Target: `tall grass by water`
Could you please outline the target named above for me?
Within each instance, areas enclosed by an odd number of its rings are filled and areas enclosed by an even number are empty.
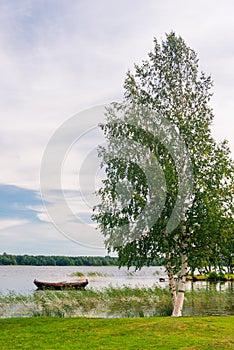
[[[70,275],[73,277],[83,278],[86,277],[105,277],[109,276],[107,274],[96,271],[90,271],[85,274],[82,272],[78,272],[80,271],[76,272],[75,272]]]
[[[30,295],[21,295],[10,292],[6,295],[0,295],[0,317],[33,316],[72,317],[105,317],[109,318],[118,317],[141,317],[164,316],[171,315],[172,309],[171,297],[168,289],[156,287],[150,288],[129,288],[131,287],[117,288],[109,287],[98,291],[90,289],[85,291],[68,290],[62,291],[37,291]],[[209,290],[200,289],[186,292],[184,309],[184,315],[234,315],[233,290],[228,290],[218,291],[214,288]]]

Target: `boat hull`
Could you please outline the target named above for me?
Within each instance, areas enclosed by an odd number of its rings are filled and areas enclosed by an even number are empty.
[[[56,290],[71,289],[75,289],[79,290],[86,289],[84,288],[88,285],[88,281],[87,279],[83,281],[73,282],[45,282],[39,281],[35,279],[33,282],[39,290],[50,289]]]

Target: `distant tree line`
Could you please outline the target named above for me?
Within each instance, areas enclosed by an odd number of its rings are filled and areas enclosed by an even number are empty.
[[[75,257],[65,256],[48,256],[40,255],[36,256],[30,255],[15,255],[7,254],[5,251],[0,257],[0,265],[22,265],[45,266],[118,266],[119,262],[118,263],[118,258],[114,257],[107,256],[103,257],[99,256],[79,256]],[[159,258],[152,263],[151,266],[159,266],[163,264],[163,260]]]

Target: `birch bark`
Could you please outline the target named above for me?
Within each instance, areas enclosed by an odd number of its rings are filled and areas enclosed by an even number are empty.
[[[174,317],[178,317],[182,316],[182,312],[184,300],[185,286],[187,270],[188,270],[187,259],[187,255],[184,253],[182,253],[181,256],[182,261],[181,268],[181,273],[180,273],[178,289],[177,296],[174,305],[172,316]]]
[[[186,213],[183,213],[183,216],[181,228],[182,243],[181,250],[181,270],[179,276],[178,290],[175,302],[173,304],[173,311],[172,316],[174,317],[178,317],[182,316],[182,313],[184,301],[185,287],[187,271],[188,271],[188,261],[186,251],[187,245],[185,240],[186,236],[185,214]]]
[[[169,287],[171,294],[173,304],[173,308],[174,307],[176,300],[177,297],[176,292],[176,288],[175,281],[174,277],[170,260],[170,256],[169,252],[166,256],[167,263],[166,268],[169,280]]]

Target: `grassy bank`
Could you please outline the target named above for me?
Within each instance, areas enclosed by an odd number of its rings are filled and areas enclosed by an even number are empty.
[[[105,350],[137,349],[141,350],[146,349],[200,349],[212,350],[217,349],[233,349],[234,345],[233,339],[234,329],[234,317],[230,316],[228,317],[186,317],[177,319],[168,317],[124,319],[101,319],[69,318],[65,319],[53,318],[40,318],[0,319],[0,326],[1,330],[0,337],[0,347],[2,350],[23,349],[44,349],[48,350],[71,349],[92,349]]]

